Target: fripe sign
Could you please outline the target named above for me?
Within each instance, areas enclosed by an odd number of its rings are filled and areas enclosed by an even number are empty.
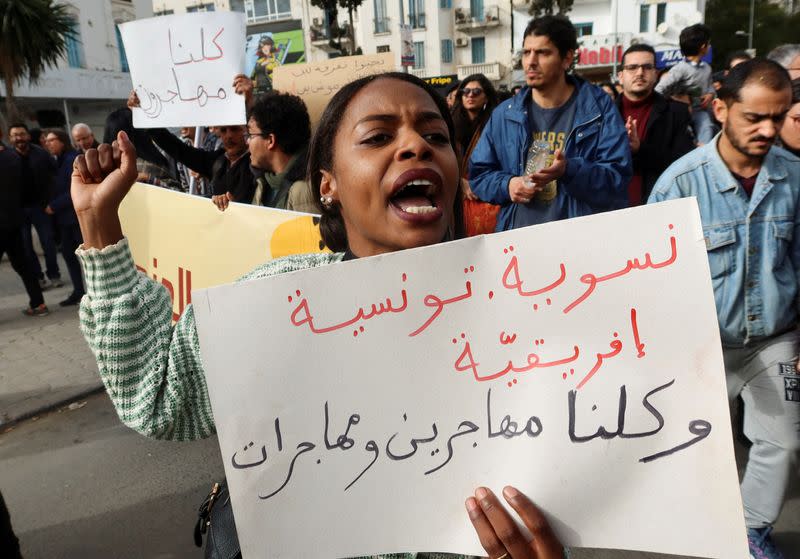
[[[237,12],[200,12],[191,14],[156,17],[124,23],[119,26],[129,65],[133,88],[137,92],[141,106],[133,111],[134,127],[141,128],[245,124],[246,120],[244,98],[234,92],[232,84],[235,75],[243,72],[245,60],[245,15]]]
[[[482,484],[499,493],[507,483],[518,487],[542,507],[565,544],[730,559],[749,558],[733,448],[720,341],[705,246],[695,199],[684,199],[352,261],[194,293],[203,362],[244,557],[344,557],[393,552],[433,551],[484,554],[464,509],[464,499]]]

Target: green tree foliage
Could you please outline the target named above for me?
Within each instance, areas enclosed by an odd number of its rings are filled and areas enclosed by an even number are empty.
[[[572,8],[574,0],[530,0],[529,13],[535,17],[538,17],[542,15],[551,15],[555,13],[567,14]]]
[[[705,23],[712,28],[713,66],[715,70],[723,69],[727,55],[732,52],[747,49],[748,37],[735,35],[737,31],[747,32],[749,27],[750,0],[709,0],[706,6]],[[779,6],[768,0],[755,0],[753,46],[759,56],[765,56],[778,45],[786,43],[797,43],[800,36],[800,14],[789,15]]]
[[[14,102],[14,86],[25,78],[35,84],[45,69],[56,65],[66,53],[66,39],[73,34],[72,28],[75,22],[66,5],[50,0],[0,0],[0,71],[6,90],[6,115],[11,121],[19,118],[18,111]]]

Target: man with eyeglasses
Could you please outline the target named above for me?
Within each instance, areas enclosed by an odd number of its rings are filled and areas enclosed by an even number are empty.
[[[164,128],[147,129],[147,132],[151,139],[168,155],[210,181],[212,193],[212,201],[220,210],[224,210],[230,201],[250,203],[254,186],[254,177],[250,167],[250,155],[245,137],[246,129],[245,125],[223,125],[215,127],[216,132],[222,142],[222,147],[212,152],[188,145]],[[244,96],[248,105],[252,97],[253,82],[241,74],[234,77],[233,87],[236,93]],[[128,107],[132,109],[141,105],[136,92],[132,91],[128,100]]]
[[[597,213],[627,206],[627,187],[631,174],[631,156],[624,124],[610,97],[600,89],[569,73],[573,66],[578,46],[576,32],[570,20],[561,14],[532,19],[524,32],[522,61],[527,85],[514,98],[503,102],[494,110],[470,158],[469,182],[474,194],[481,200],[500,205],[496,230],[500,231]]]
[[[311,135],[309,115],[305,104],[301,98],[295,95],[270,91],[260,96],[252,105],[245,135],[251,158],[251,165],[255,178],[254,190],[250,198],[250,203],[270,207],[308,213],[319,213],[318,205],[306,176],[307,152]]]
[[[628,187],[629,204],[633,206],[645,203],[657,179],[670,164],[694,148],[694,141],[690,132],[691,118],[686,104],[670,100],[654,91],[657,79],[655,64],[655,50],[650,45],[638,44],[629,47],[622,56],[622,68],[617,75],[623,91],[616,102],[625,123],[633,159],[633,176]]]

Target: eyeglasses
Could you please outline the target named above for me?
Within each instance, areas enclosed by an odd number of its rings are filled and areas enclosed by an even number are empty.
[[[479,96],[485,91],[481,88],[462,88],[461,91],[462,95],[467,96],[473,95],[475,96]]]
[[[244,135],[244,137],[246,141],[250,141],[252,138],[257,137],[267,138],[270,134],[268,133],[251,133],[250,131],[246,131]]]
[[[649,63],[645,64],[628,64],[623,66],[623,69],[632,73],[636,73],[640,69],[644,70],[645,72],[654,70],[656,65]]]

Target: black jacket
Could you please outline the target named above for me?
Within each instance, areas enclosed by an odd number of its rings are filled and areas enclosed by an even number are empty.
[[[22,189],[21,160],[13,148],[4,148],[0,146],[0,190],[0,229],[13,229],[21,226],[23,222],[22,215]]]
[[[691,118],[686,104],[670,100],[653,91],[654,101],[646,126],[645,140],[641,143],[639,151],[633,155],[633,173],[642,175],[642,203],[646,203],[650,193],[657,180],[666,168],[676,160],[695,148],[694,140],[690,130]],[[615,102],[622,115],[622,94]]]
[[[53,194],[56,169],[56,164],[54,158],[42,148],[30,143],[28,155],[24,156],[19,155],[23,165],[29,165],[32,179],[32,184],[23,184],[23,206],[45,208]],[[23,179],[25,174],[23,170]]]
[[[231,167],[223,148],[212,152],[190,146],[163,128],[157,128],[148,130],[149,135],[162,150],[179,162],[210,180],[212,191],[214,195],[231,192],[236,202],[249,203],[254,195],[256,184],[250,168],[250,155],[248,151]]]

